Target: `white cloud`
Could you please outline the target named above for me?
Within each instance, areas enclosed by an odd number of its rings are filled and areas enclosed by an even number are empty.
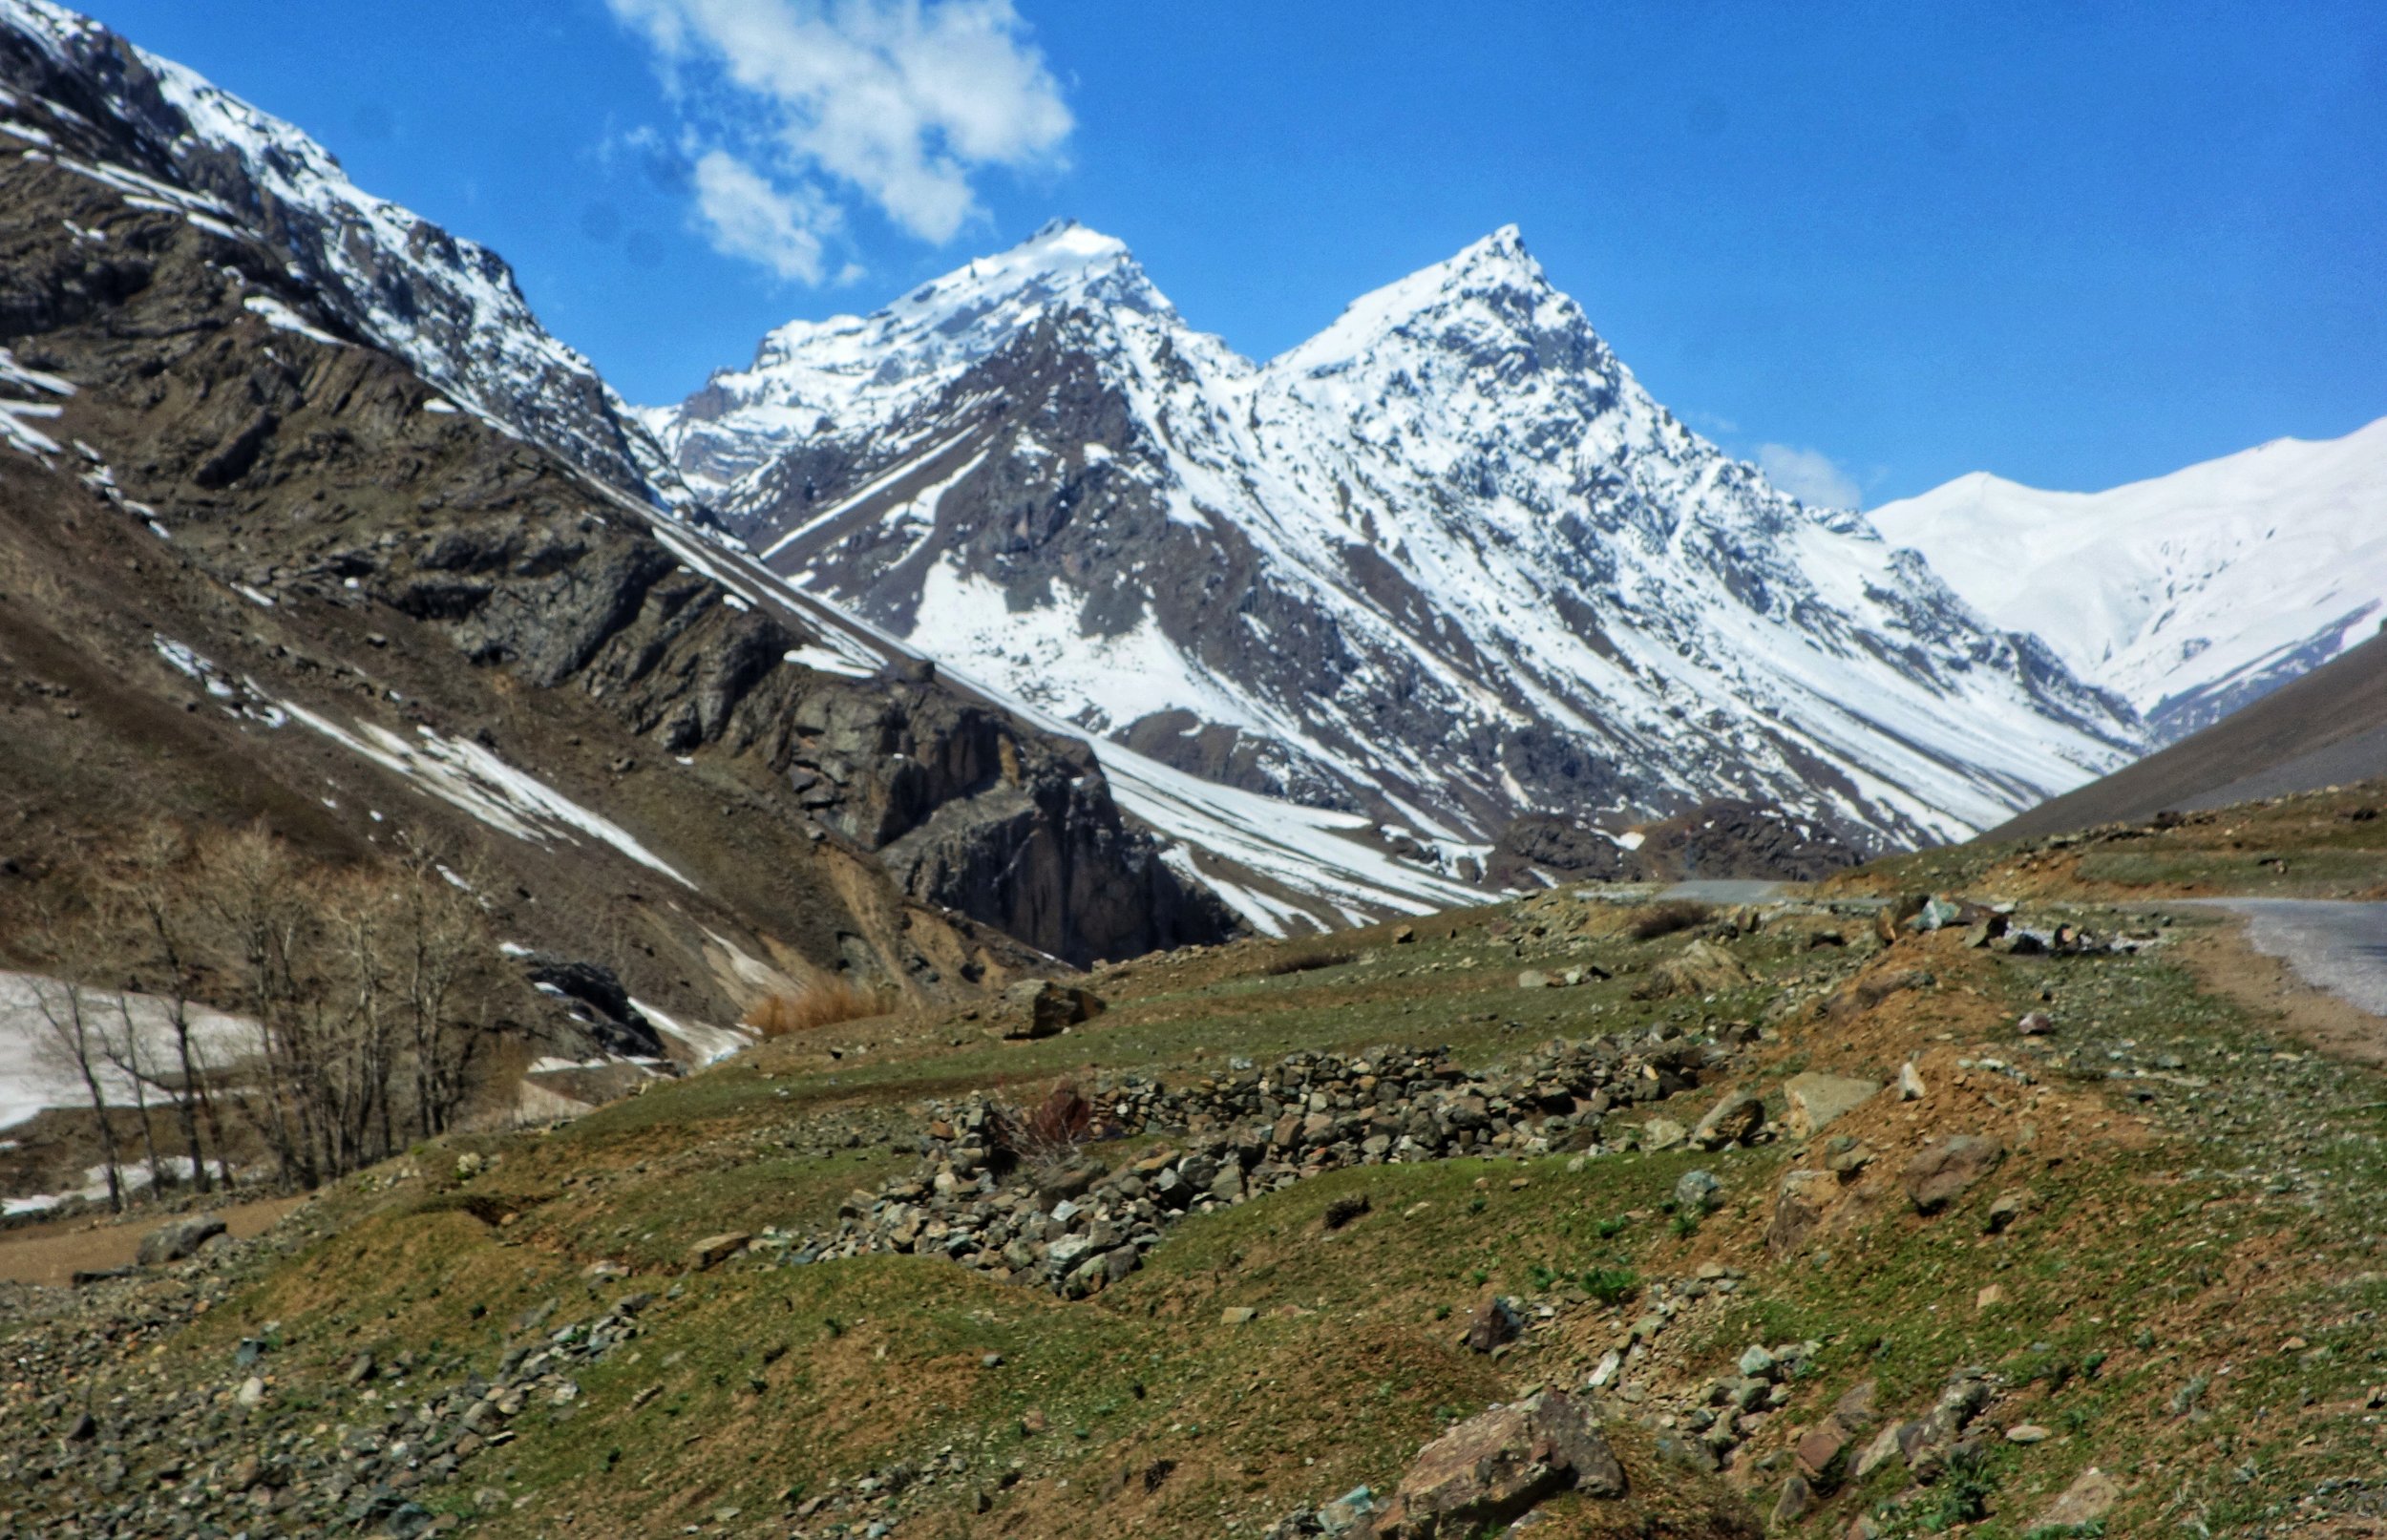
[[[703,138],[737,142],[743,155],[718,151],[732,169],[716,172],[726,200],[764,222],[818,233],[824,226],[809,212],[833,209],[824,182],[857,190],[910,234],[941,243],[982,211],[970,182],[974,172],[989,165],[1026,166],[1054,160],[1073,125],[1057,85],[1009,0],[606,0],[616,18],[644,34]],[[703,209],[724,250],[755,257],[755,243],[731,244],[708,201]],[[784,201],[772,207],[753,197],[759,181]]]
[[[836,211],[822,204],[805,189],[782,191],[746,163],[717,148],[702,155],[693,162],[693,188],[699,211],[717,251],[757,262],[786,279],[810,284],[819,282],[823,266],[823,232],[836,225]]]
[[[1819,451],[1767,442],[1757,447],[1756,459],[1769,479],[1781,490],[1813,506],[1854,510],[1861,506],[1860,485],[1850,474]]]

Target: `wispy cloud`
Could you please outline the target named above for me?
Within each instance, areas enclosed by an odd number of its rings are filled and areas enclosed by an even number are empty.
[[[1857,510],[1861,505],[1861,490],[1855,477],[1823,453],[1815,450],[1766,442],[1758,446],[1755,458],[1767,476],[1779,489],[1813,506]]]
[[[971,178],[988,166],[1022,167],[1056,161],[1073,125],[1056,82],[1009,0],[606,0],[615,16],[646,39],[684,115],[699,214],[719,250],[767,264],[782,276],[815,283],[823,270],[823,243],[838,224],[839,200],[857,194],[916,238],[942,243],[982,212]]]
[[[823,205],[801,187],[784,192],[735,157],[715,148],[694,161],[693,181],[697,209],[717,251],[763,264],[783,278],[808,284],[818,283],[823,269],[823,233],[835,224],[835,209]]]

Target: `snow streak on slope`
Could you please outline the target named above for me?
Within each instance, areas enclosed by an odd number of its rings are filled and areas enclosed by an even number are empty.
[[[1920,550],[1956,591],[2003,627],[2038,633],[2075,671],[2122,691],[2167,739],[2190,732],[2321,664],[2375,632],[2387,606],[2387,418],[2337,439],[2318,443],[2287,439],[2099,494],[2046,493],[1977,472],[1868,516],[1888,540]]]
[[[90,119],[121,123],[152,162],[143,167],[74,167],[123,185],[128,200],[171,209],[229,238],[243,232],[262,242],[358,336],[396,354],[461,403],[640,500],[680,509],[693,500],[665,454],[584,358],[543,331],[501,258],[352,184],[330,153],[302,132],[50,0],[0,0],[0,83]],[[278,324],[308,326],[285,307],[267,316]]]
[[[1400,858],[1360,837],[1368,820],[1209,783],[1118,746],[1105,744],[1098,757],[1118,806],[1172,842],[1163,854],[1183,875],[1211,887],[1255,929],[1272,936],[1301,928],[1332,929],[1394,914],[1421,914],[1482,901],[1482,892],[1429,867]],[[658,520],[656,533],[684,561],[752,602],[784,611],[824,639],[819,649],[836,672],[877,673],[898,661],[922,658],[920,650],[818,595],[805,592],[725,538]],[[942,665],[946,679],[1046,730],[1075,736],[1076,728],[1026,700],[960,667]]]
[[[1116,242],[1065,222],[870,316],[781,328],[756,359],[655,421],[776,566],[996,688],[1183,772],[1366,816],[1432,840],[1481,839],[1527,810],[1624,820],[1726,794],[1764,797],[1872,841],[1954,836],[2119,764],[2139,740],[2129,711],[2083,687],[2034,643],[1991,631],[1912,556],[1896,553],[1851,515],[1807,510],[1686,430],[1645,392],[1508,230],[1360,301],[1320,337],[1262,367],[1186,325]]]

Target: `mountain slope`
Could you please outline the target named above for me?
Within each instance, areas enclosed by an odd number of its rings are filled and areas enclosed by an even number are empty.
[[[1920,550],[1953,588],[1999,625],[2040,635],[2074,672],[2123,693],[2165,741],[2195,731],[2324,662],[2370,633],[2387,605],[2387,417],[2336,440],[2283,440],[2097,495],[2044,492],[1977,473],[1868,515],[1888,541]]]
[[[238,121],[270,122],[110,34],[50,8],[0,0],[0,574],[9,599],[0,643],[14,678],[109,705],[30,713],[0,744],[0,794],[69,861],[158,810],[205,825],[262,818],[328,858],[363,860],[416,828],[484,854],[520,895],[525,944],[615,952],[638,937],[644,960],[607,957],[646,998],[720,1020],[764,990],[842,972],[921,995],[955,993],[1033,960],[1024,946],[1077,962],[1227,935],[1233,921],[1123,817],[1088,749],[919,673],[856,665],[771,579],[564,430],[612,421],[602,387],[522,310],[470,310],[462,332],[425,322],[392,344],[352,316],[357,291],[307,266],[317,230],[299,215],[364,196],[282,145],[259,153],[288,191],[235,207],[203,141],[160,143],[153,111],[162,90]],[[389,226],[416,232],[372,292],[438,309],[457,246],[390,205],[373,205]],[[536,354],[600,393],[515,396],[514,364]],[[343,252],[378,261],[370,232],[347,226]],[[493,392],[487,413],[458,410],[466,389]],[[578,399],[592,415],[543,416]]]
[[[2038,806],[1988,833],[1991,839],[2037,837],[2108,823],[2144,820],[2165,811],[2199,811],[2387,777],[2387,636],[2375,635],[2213,724],[2095,782]]]
[[[1176,770],[1239,789],[1374,819],[1385,839],[1459,871],[1515,815],[1550,812],[1614,828],[1726,795],[1766,799],[1869,845],[1955,836],[2120,763],[2139,740],[2128,709],[2083,687],[2035,643],[1990,631],[1931,574],[1848,516],[1805,509],[1658,408],[1508,230],[1359,302],[1319,338],[1262,367],[1188,327],[1115,240],[1063,222],[866,317],[792,326],[771,334],[750,369],[722,373],[676,411],[648,414],[681,463],[777,570],[1002,692]]]
[[[89,121],[107,124],[119,138],[120,158],[106,168],[80,166],[86,174],[117,180],[125,196],[173,201],[190,217],[256,231],[286,259],[289,278],[308,288],[342,329],[399,356],[458,403],[625,493],[665,507],[686,511],[694,500],[660,448],[586,359],[544,332],[500,256],[354,186],[328,152],[300,131],[50,0],[0,0],[0,79]],[[153,176],[168,187],[143,185]]]

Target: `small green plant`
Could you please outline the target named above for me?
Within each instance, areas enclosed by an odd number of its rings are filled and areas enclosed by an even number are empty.
[[[1624,1215],[1614,1215],[1598,1219],[1593,1226],[1595,1235],[1601,1240],[1613,1239],[1619,1235],[1628,1228],[1629,1220]]]
[[[1988,1500],[1996,1487],[1984,1458],[1977,1450],[1960,1447],[1951,1453],[1946,1470],[1913,1511],[1925,1531],[1941,1534],[1957,1525],[1974,1523],[1988,1515]]]
[[[1480,1287],[1489,1282],[1489,1271],[1481,1266],[1469,1270],[1468,1277],[1473,1284]]]
[[[1674,1213],[1670,1229],[1677,1238],[1687,1239],[1697,1234],[1702,1215],[1699,1211],[1687,1208],[1679,1210]]]
[[[1470,1199],[1468,1209],[1469,1214],[1481,1214],[1487,1207],[1487,1198],[1481,1194],[1477,1194]]]
[[[1602,1267],[1593,1269],[1582,1275],[1581,1282],[1585,1292],[1604,1305],[1615,1306],[1622,1303],[1636,1295],[1640,1287],[1638,1278],[1631,1270],[1618,1267]]]
[[[1434,1318],[1439,1321],[1447,1319],[1452,1312],[1451,1307],[1447,1303],[1436,1305],[1434,1313]]]
[[[824,1318],[823,1323],[826,1334],[831,1340],[841,1339],[846,1330],[844,1323],[835,1317]]]
[[[1535,1263],[1529,1266],[1528,1276],[1531,1289],[1537,1293],[1548,1291],[1558,1279],[1560,1276],[1555,1270],[1544,1264]]]

